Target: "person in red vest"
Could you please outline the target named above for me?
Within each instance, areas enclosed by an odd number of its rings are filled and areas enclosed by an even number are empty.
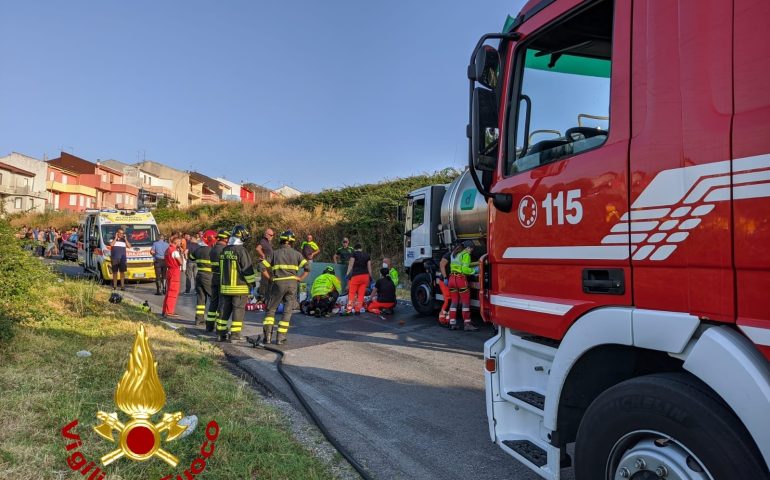
[[[183,258],[183,254],[180,248],[182,238],[175,235],[171,237],[169,247],[166,252],[165,257],[167,281],[167,290],[163,305],[163,316],[169,318],[176,318],[180,316],[174,313],[179,292]]]

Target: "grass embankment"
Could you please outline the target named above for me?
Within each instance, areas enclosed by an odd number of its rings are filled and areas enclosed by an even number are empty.
[[[200,423],[192,435],[163,444],[163,448],[180,458],[180,464],[174,469],[157,458],[142,463],[121,459],[103,469],[110,480],[159,479],[168,474],[181,474],[196,457],[205,438],[204,427],[212,419],[222,428],[213,453],[201,478],[226,480],[258,478],[302,479],[331,478],[328,469],[292,438],[285,419],[277,410],[264,404],[246,382],[235,377],[222,366],[223,355],[219,349],[163,328],[152,316],[131,305],[114,305],[107,302],[107,291],[87,282],[57,279],[37,262],[26,266],[48,281],[35,287],[39,295],[33,297],[44,307],[35,315],[14,315],[14,319],[24,317],[14,329],[14,338],[0,343],[0,465],[0,476],[3,480],[83,478],[68,469],[65,447],[70,441],[62,437],[60,429],[76,418],[80,421],[74,432],[81,436],[83,445],[79,449],[87,459],[95,461],[117,447],[93,432],[97,411],[118,412],[123,422],[129,420],[115,405],[113,395],[123,373],[140,323],[145,325],[167,400],[162,413],[181,411],[186,415],[197,414]],[[0,243],[9,251],[7,230],[0,222]],[[79,350],[87,350],[93,355],[84,359],[75,355]],[[0,317],[9,314],[9,302],[3,302]],[[7,271],[7,256],[2,256],[0,263]],[[12,307],[18,308],[23,298]]]

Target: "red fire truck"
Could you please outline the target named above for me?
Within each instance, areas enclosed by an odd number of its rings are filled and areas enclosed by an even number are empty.
[[[547,479],[560,479],[560,469],[573,464],[577,480],[702,479],[723,480],[768,479],[770,444],[770,0],[531,0],[501,34],[484,35],[473,52],[470,68],[470,166],[477,188],[489,202],[487,254],[482,260],[481,314],[500,328],[485,346],[486,394],[490,437],[507,453]]]

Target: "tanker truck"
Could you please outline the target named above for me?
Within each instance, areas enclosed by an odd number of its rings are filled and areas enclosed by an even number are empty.
[[[444,299],[437,287],[437,275],[441,258],[455,242],[469,240],[475,245],[472,255],[474,261],[486,252],[487,212],[487,204],[483,196],[479,193],[467,169],[463,174],[448,184],[431,185],[417,189],[409,193],[405,219],[404,250],[404,258],[405,270],[411,281],[411,296],[412,304],[417,312],[424,315],[433,314]],[[471,278],[472,295],[471,306],[479,308],[477,296],[479,285],[478,278]]]

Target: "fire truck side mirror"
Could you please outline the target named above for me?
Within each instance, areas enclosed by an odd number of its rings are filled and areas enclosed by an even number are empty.
[[[477,50],[473,67],[473,79],[482,85],[492,90],[497,89],[500,63],[500,57],[498,51],[493,47],[489,45],[484,45]]]
[[[476,87],[473,92],[470,135],[474,168],[480,171],[494,171],[497,163],[497,155],[499,135],[498,124],[498,114],[496,102],[496,96],[494,92],[484,87]]]

